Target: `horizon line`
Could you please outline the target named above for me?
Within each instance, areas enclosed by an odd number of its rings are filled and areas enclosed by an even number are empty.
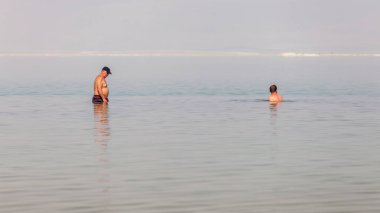
[[[291,51],[272,53],[264,53],[249,51],[48,51],[44,52],[28,52],[0,53],[0,57],[87,57],[91,56],[94,57],[208,57],[213,57],[211,56],[220,57],[224,56],[233,57],[251,57],[258,56],[283,57],[352,57],[356,56],[361,57],[380,57],[380,52],[374,52],[370,51],[366,52],[351,52],[329,51]]]

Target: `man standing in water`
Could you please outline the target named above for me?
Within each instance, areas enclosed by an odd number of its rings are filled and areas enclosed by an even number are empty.
[[[269,89],[271,94],[269,97],[269,101],[272,102],[281,102],[283,100],[282,96],[277,93],[277,86],[275,85],[271,85]]]
[[[92,102],[95,104],[99,104],[103,103],[108,104],[109,100],[108,99],[109,91],[107,83],[105,79],[110,74],[112,74],[109,68],[107,67],[103,67],[101,72],[96,78],[94,82],[94,95],[92,99]]]

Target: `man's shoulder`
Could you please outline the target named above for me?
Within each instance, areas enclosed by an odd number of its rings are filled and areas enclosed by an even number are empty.
[[[104,79],[100,76],[97,76],[95,79],[95,82],[100,82]]]
[[[268,101],[273,101],[277,102],[278,101],[282,101],[282,99],[283,99],[281,95],[270,95],[268,99],[270,100]]]

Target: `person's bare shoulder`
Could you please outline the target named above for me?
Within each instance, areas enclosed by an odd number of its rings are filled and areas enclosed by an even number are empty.
[[[97,76],[95,80],[96,84],[101,84],[103,80],[104,79],[100,76]]]
[[[280,95],[273,95],[269,96],[269,101],[272,102],[281,102],[282,100],[282,96]]]

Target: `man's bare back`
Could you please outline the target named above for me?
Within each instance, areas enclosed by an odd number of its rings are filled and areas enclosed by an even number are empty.
[[[94,82],[94,95],[92,101],[94,103],[108,103],[109,101],[108,99],[109,91],[107,83],[105,79],[109,74],[111,74],[110,70],[108,67],[104,67],[101,72],[96,78]]]
[[[282,96],[277,94],[276,92],[275,94],[271,94],[271,96],[269,96],[269,101],[272,102],[281,102],[283,98],[282,97]]]

